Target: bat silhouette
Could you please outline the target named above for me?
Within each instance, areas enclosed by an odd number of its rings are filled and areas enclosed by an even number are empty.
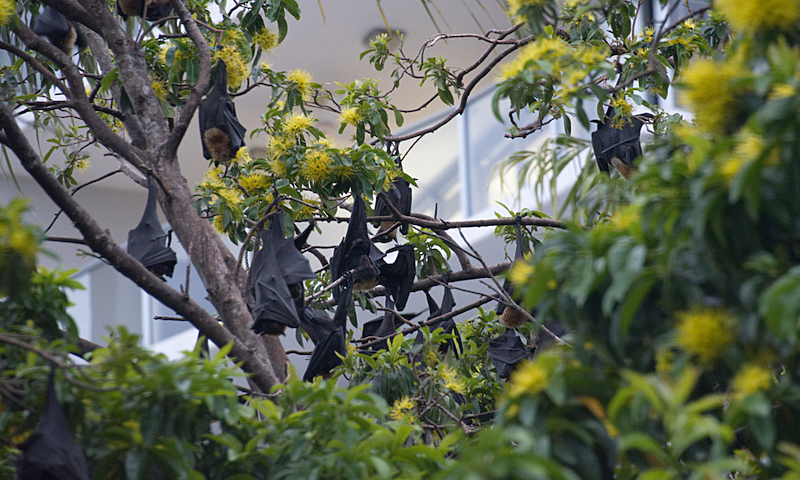
[[[39,427],[19,448],[23,452],[17,460],[17,470],[18,480],[90,480],[87,463],[82,448],[76,442],[69,428],[68,422],[61,406],[56,396],[54,386],[54,370],[51,370],[48,381],[46,405]]]
[[[352,298],[353,285],[352,280],[348,280],[340,295],[339,300],[332,322],[334,328],[328,335],[315,345],[306,371],[302,380],[312,382],[315,377],[321,375],[325,378],[329,378],[332,370],[343,362],[337,355],[346,356],[346,321]]]
[[[126,21],[129,16],[136,16],[145,18],[149,21],[154,22],[170,16],[173,10],[172,6],[168,0],[117,0],[116,7],[118,14]]]
[[[454,337],[439,345],[439,351],[442,355],[446,355],[448,350],[452,350],[457,359],[460,351],[463,351],[463,344],[454,319],[452,317],[429,325],[429,327],[432,332],[441,327],[444,334],[453,334]],[[426,289],[425,292],[429,309],[429,320],[436,317],[452,312],[455,305],[455,301],[451,289],[446,283],[449,276],[449,272],[443,276],[445,281],[445,289],[440,307]],[[420,343],[425,340],[422,332],[419,332],[415,341]]]
[[[167,244],[168,234],[164,232],[158,219],[156,201],[156,184],[148,175],[148,197],[145,210],[141,220],[137,227],[128,233],[127,251],[153,273],[163,279],[164,274],[171,278],[177,261],[177,255]]]
[[[383,285],[391,295],[398,310],[404,309],[411,291],[416,272],[415,267],[414,246],[409,244],[408,245],[396,246],[385,253],[396,251],[397,255],[394,262],[390,264],[386,263],[382,258],[375,262],[379,272],[377,279],[379,284]]]
[[[385,194],[390,203],[403,215],[407,215],[411,213],[412,193],[409,182],[401,177],[397,177],[393,182],[391,188]],[[384,243],[396,239],[398,229],[388,230],[394,225],[395,221],[372,222],[374,227],[380,226],[380,231],[387,232],[376,237],[375,241]],[[374,206],[374,216],[385,216],[393,214],[383,197],[379,195],[376,199]],[[391,154],[395,159],[397,165],[402,169],[402,165],[398,151],[398,144],[392,144],[389,148]],[[402,223],[399,229],[403,235],[408,235],[408,223]]]
[[[88,44],[87,39],[81,27],[77,24],[69,20],[61,13],[53,7],[46,6],[41,14],[33,19],[33,31],[40,36],[47,37],[48,41],[69,56],[73,54],[75,45],[81,52]]]
[[[634,172],[633,161],[642,155],[642,150],[640,142],[640,132],[645,120],[653,120],[653,115],[647,113],[631,117],[629,122],[619,128],[612,126],[613,110],[609,109],[606,113],[605,121],[593,120],[598,126],[596,131],[592,133],[592,146],[598,166],[605,174],[610,174],[610,166],[615,168],[627,181]]]
[[[519,311],[515,308],[506,306],[507,305],[499,300],[495,311],[499,318],[500,323],[509,328],[517,328],[526,322],[527,318]],[[517,234],[516,247],[514,262],[521,261],[524,256],[523,239],[521,231],[521,216],[516,216],[516,230]],[[512,298],[514,289],[512,282],[507,278],[503,284],[504,291]]]
[[[501,378],[508,378],[516,365],[524,359],[530,356],[530,351],[519,338],[516,334],[514,329],[507,328],[502,335],[489,341],[487,352],[498,373]]]
[[[406,323],[394,313],[386,311],[383,316],[364,323],[362,327],[362,338],[375,337],[384,337],[393,333]],[[368,349],[374,351],[382,350],[388,348],[388,343],[386,339],[376,344],[369,346]],[[395,309],[395,305],[387,294],[385,303],[387,309]],[[403,318],[410,320],[416,317],[420,313],[402,313]]]
[[[322,311],[308,307],[302,313],[299,318],[300,322],[300,326],[308,335],[312,342],[316,345],[329,336],[331,332],[337,328],[336,325],[330,317]]]
[[[199,122],[204,158],[213,159],[216,165],[230,162],[236,155],[240,148],[244,146],[244,135],[246,130],[240,123],[236,114],[235,106],[228,93],[226,64],[220,59],[217,64],[217,70],[213,88],[199,107]]]
[[[268,227],[261,235],[261,248],[254,256],[252,268],[253,285],[252,290],[255,301],[252,311],[254,322],[252,329],[258,334],[281,335],[286,327],[297,328],[300,322],[298,313],[304,310],[302,281],[316,277],[308,261],[300,252],[296,246],[295,239],[286,239],[283,235],[283,212],[281,211],[271,219]],[[309,226],[307,230],[301,234],[303,244],[313,226]]]
[[[331,281],[336,280],[346,273],[352,277],[354,290],[370,290],[377,284],[380,271],[376,266],[376,262],[383,258],[384,254],[377,249],[370,239],[367,227],[365,205],[359,192],[353,191],[354,202],[353,209],[350,217],[346,234],[341,243],[335,248],[330,263]],[[333,290],[333,296],[338,302],[341,289],[337,286]]]

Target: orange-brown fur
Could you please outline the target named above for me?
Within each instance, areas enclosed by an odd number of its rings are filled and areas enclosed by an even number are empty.
[[[228,163],[236,154],[232,152],[230,136],[222,130],[217,127],[213,127],[203,132],[203,140],[209,152],[215,161],[221,163]]]

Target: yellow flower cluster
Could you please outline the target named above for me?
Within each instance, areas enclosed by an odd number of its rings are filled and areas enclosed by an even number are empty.
[[[312,77],[306,70],[298,69],[293,71],[287,76],[287,80],[293,83],[296,89],[301,95],[304,100],[306,100],[310,98],[312,91]]]
[[[737,142],[731,155],[720,158],[719,171],[725,180],[729,183],[743,167],[759,157],[762,153],[764,149],[763,137],[747,129],[743,129],[737,136]]]
[[[733,320],[722,308],[707,308],[703,307],[686,312],[677,313],[678,323],[676,330],[678,345],[685,351],[696,356],[704,363],[710,363],[717,359],[729,344],[733,342]]]
[[[268,151],[272,157],[279,158],[286,154],[291,147],[294,146],[294,140],[286,136],[280,135],[270,137],[267,147]]]
[[[800,0],[719,0],[714,3],[714,7],[728,19],[734,29],[746,33],[752,34],[759,31],[784,30],[795,28],[800,18]]]
[[[444,383],[444,387],[457,393],[463,394],[466,388],[465,383],[461,375],[457,371],[456,369],[448,365],[443,365],[441,369],[441,375]]]
[[[416,401],[406,396],[404,396],[394,402],[389,413],[389,418],[393,420],[406,422],[413,421],[413,419],[409,417],[411,413],[416,407]]]
[[[695,112],[697,122],[703,129],[712,133],[720,133],[724,132],[726,125],[737,109],[737,91],[729,85],[735,79],[741,76],[743,67],[739,61],[731,60],[722,62],[708,59],[701,59],[693,62],[683,73],[682,78],[685,88],[683,95]]]
[[[241,52],[233,46],[228,45],[217,51],[215,55],[215,60],[222,60],[225,62],[227,69],[228,88],[233,91],[238,90],[243,82],[250,74],[250,68],[245,62]]]
[[[285,162],[277,158],[269,160],[268,165],[270,172],[279,177],[285,178],[289,175],[287,171]]]
[[[508,8],[507,13],[509,17],[515,17],[521,8],[532,6],[542,6],[552,2],[545,0],[507,0]],[[523,16],[520,20],[526,21]]]
[[[584,45],[576,47],[568,44],[559,37],[552,38],[542,38],[523,47],[514,59],[507,64],[502,66],[500,76],[503,81],[514,77],[527,68],[528,61],[548,61],[552,67],[552,75],[554,79],[568,78],[570,85],[574,88],[578,82],[582,81],[589,69],[605,61],[608,55],[607,48],[603,46],[596,46]]]
[[[609,222],[612,226],[619,230],[627,230],[632,225],[638,222],[640,218],[640,210],[639,206],[629,205],[622,208],[613,214]]]
[[[231,159],[234,164],[244,165],[249,164],[252,160],[248,147],[244,146],[237,151],[235,158]]]
[[[736,375],[732,381],[732,388],[735,393],[741,395],[745,395],[769,389],[775,381],[771,370],[765,367],[758,365],[745,365]]]
[[[314,124],[315,119],[305,114],[299,113],[294,113],[287,119],[286,119],[283,125],[283,131],[290,136],[296,136],[301,134]]]
[[[213,219],[212,225],[215,230],[220,233],[224,233],[225,231],[224,227],[223,226],[223,216],[221,215],[216,215]]]
[[[200,185],[201,188],[210,187],[223,187],[224,185],[220,178],[223,174],[222,168],[218,166],[214,166],[209,168],[204,177],[203,181]]]
[[[528,282],[535,272],[535,267],[526,261],[514,261],[508,274],[508,278],[514,286],[521,286]]]
[[[83,172],[87,170],[87,169],[91,167],[91,163],[89,159],[79,159],[75,161],[75,167],[78,171]]]
[[[0,0],[0,26],[4,26],[9,24],[15,15],[16,9],[16,2],[13,0]]]
[[[306,153],[304,162],[301,167],[300,172],[303,176],[312,182],[319,182],[330,178],[332,171],[331,165],[332,160],[328,152],[324,150],[315,150],[309,149]]]
[[[536,361],[524,361],[511,375],[508,392],[511,397],[516,397],[524,395],[535,395],[543,390],[547,385],[549,378],[549,371]]]
[[[156,79],[151,81],[151,86],[156,96],[160,100],[164,100],[166,97],[166,87],[164,83],[160,80]]]
[[[340,123],[349,124],[355,126],[364,120],[363,115],[358,108],[354,107],[347,107],[342,110],[339,115]]]
[[[626,100],[624,95],[621,95],[614,98],[610,103],[611,107],[614,107],[618,113],[612,122],[612,126],[616,128],[621,128],[631,123],[630,118],[632,111],[632,107]]]
[[[252,173],[252,174],[245,176],[239,178],[239,182],[241,186],[251,194],[255,194],[257,192],[266,189],[270,184],[269,178],[265,175],[258,173]]]
[[[267,53],[274,49],[278,44],[278,36],[274,32],[269,29],[265,27],[258,32],[252,36],[252,41],[259,47]]]
[[[233,205],[238,205],[242,203],[242,193],[240,190],[229,188],[221,188],[217,190],[217,195],[229,203]]]
[[[356,171],[354,166],[350,165],[342,165],[340,166],[333,166],[333,177],[342,180],[352,179],[356,175]]]
[[[313,217],[317,213],[317,209],[313,207],[309,206],[310,205],[319,206],[321,203],[317,197],[308,196],[304,194],[303,197],[303,201],[309,205],[303,205],[300,208],[297,213],[297,219],[303,219]]]

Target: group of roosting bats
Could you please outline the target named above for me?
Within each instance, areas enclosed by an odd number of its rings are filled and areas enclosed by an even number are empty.
[[[329,265],[336,308],[333,319],[324,312],[305,305],[303,281],[317,277],[301,252],[313,228],[313,224],[295,238],[285,238],[283,213],[278,211],[259,235],[249,277],[252,296],[253,330],[260,334],[281,335],[287,327],[303,329],[315,345],[303,380],[310,381],[317,376],[328,376],[346,354],[346,322],[354,290],[369,290],[379,284],[384,286],[386,294],[386,314],[363,325],[361,338],[375,338],[368,348],[373,351],[387,348],[387,339],[416,314],[395,314],[405,308],[415,276],[415,258],[412,244],[395,246],[385,253],[380,251],[369,237],[365,205],[360,192],[353,191],[353,205],[346,235],[335,249]],[[25,480],[44,478],[89,480],[90,476],[83,452],[72,436],[62,409],[56,397],[52,372],[48,383],[47,402],[40,426],[20,447],[23,452],[17,461],[18,479]],[[199,108],[199,122],[204,158],[226,165],[244,145],[245,128],[239,123],[233,102],[228,94],[225,62],[218,61],[214,85]],[[654,117],[647,114],[632,117],[626,125],[612,126],[613,110],[609,109],[592,136],[592,144],[598,167],[608,174],[612,165],[626,180],[634,172],[633,161],[642,153],[639,137],[643,124]],[[138,226],[129,232],[127,251],[158,277],[171,276],[178,260],[158,219],[155,183],[148,177],[148,198],[143,216]],[[501,378],[507,378],[518,363],[536,354],[552,342],[552,337],[542,336],[534,352],[522,342],[516,329],[528,320],[516,307],[499,302],[496,310],[500,323],[507,327],[503,334],[488,343],[488,355]],[[44,37],[67,54],[86,46],[86,40],[79,26],[48,5],[34,20],[34,32]],[[393,208],[406,216],[410,212],[412,193],[407,181],[399,176],[387,193],[376,198],[374,212],[376,216],[391,216]],[[172,10],[168,0],[118,0],[117,11],[123,18],[136,15],[155,22],[169,15]],[[455,322],[451,317],[429,325],[453,336],[439,346],[440,353],[458,356],[463,347]],[[429,310],[429,320],[451,313],[456,303],[447,281],[449,273],[444,275],[444,293],[440,306],[425,289]],[[381,229],[375,240],[382,242],[396,241],[397,224],[389,222],[374,224]],[[520,220],[518,216],[515,262],[525,257]],[[557,323],[547,326],[556,335],[564,334],[563,326]],[[392,264],[385,261],[386,253],[397,252]],[[507,279],[502,288],[510,295],[514,292]],[[400,224],[399,230],[407,235],[408,224]],[[420,331],[415,341],[421,342],[425,339]],[[394,155],[399,165],[399,156],[395,145]]]

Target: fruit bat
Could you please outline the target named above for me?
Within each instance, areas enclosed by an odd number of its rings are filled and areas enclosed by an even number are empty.
[[[640,142],[640,132],[645,120],[651,120],[655,118],[650,114],[644,114],[633,116],[620,128],[612,126],[613,112],[610,108],[604,121],[594,120],[598,125],[597,130],[592,133],[592,144],[597,163],[601,171],[610,174],[609,166],[613,166],[627,181],[634,172],[633,161],[642,155],[642,150]]]
[[[171,278],[177,261],[177,255],[167,244],[168,234],[164,232],[158,219],[156,201],[156,184],[148,175],[148,198],[144,213],[139,225],[128,233],[127,251],[154,274],[160,277],[167,276]]]
[[[252,268],[253,285],[252,290],[255,301],[252,311],[254,322],[252,329],[259,334],[279,335],[283,333],[286,327],[297,328],[300,322],[298,313],[303,311],[303,294],[302,281],[316,277],[308,261],[298,250],[293,239],[285,239],[283,235],[283,213],[281,212],[270,221],[269,227],[261,234],[261,248],[254,256]]]
[[[498,373],[501,378],[507,378],[517,364],[530,355],[530,351],[519,338],[516,334],[514,329],[507,328],[503,334],[496,338],[489,341],[487,352]]]
[[[312,342],[316,345],[329,336],[331,332],[337,328],[336,325],[329,316],[319,310],[308,307],[302,313],[299,317],[300,322],[300,326],[308,335]]]
[[[405,325],[404,321],[392,312],[386,311],[383,316],[367,322],[362,327],[362,338],[375,337],[385,337],[397,331],[397,329]],[[384,350],[388,348],[387,340],[382,341],[368,347],[372,351]],[[402,313],[403,318],[410,321],[420,313]],[[387,294],[386,301],[386,309],[395,309],[395,305]]]
[[[64,52],[68,57],[73,54],[75,45],[81,51],[89,44],[81,26],[67,19],[62,13],[52,7],[46,6],[41,14],[34,18],[33,23],[33,31],[40,36],[48,38],[49,42]]]
[[[385,194],[391,204],[403,215],[407,215],[411,213],[412,194],[409,182],[401,177],[397,177],[393,182],[391,187]],[[392,215],[392,212],[386,204],[383,196],[377,196],[374,206],[374,216],[383,216]],[[377,237],[375,241],[384,243],[396,239],[398,229],[394,229],[389,232]],[[387,231],[394,225],[395,221],[389,220],[390,221],[373,222],[374,227],[380,226],[380,231]],[[394,152],[389,153],[396,159],[397,166],[402,167],[396,144],[394,146]],[[399,229],[403,235],[408,234],[408,223],[402,223]]]
[[[312,382],[315,377],[321,375],[325,378],[329,378],[332,370],[343,362],[337,353],[343,357],[346,356],[346,321],[352,298],[353,285],[352,280],[348,280],[340,295],[338,304],[332,321],[334,328],[324,339],[315,345],[306,371],[302,380]]]
[[[377,283],[380,272],[375,264],[385,255],[378,250],[369,238],[366,221],[365,204],[359,192],[353,191],[354,203],[345,237],[339,245],[335,248],[330,263],[331,280],[336,280],[346,273],[351,272],[354,290],[371,290]],[[333,288],[333,297],[338,301],[340,288]]]
[[[173,8],[169,0],[117,0],[116,6],[117,12],[125,21],[130,16],[144,17],[149,21],[154,22],[169,16],[172,12]]]
[[[82,448],[76,442],[71,432],[65,415],[55,393],[54,384],[54,371],[51,371],[48,382],[46,405],[39,428],[19,447],[23,452],[17,460],[17,470],[18,480],[90,480],[87,463]]]
[[[395,303],[398,310],[404,309],[410,294],[416,272],[415,268],[414,247],[413,245],[409,244],[395,247],[386,252],[387,254],[393,251],[397,251],[397,255],[394,262],[390,264],[386,263],[383,259],[379,259],[375,263],[379,270],[378,283],[384,286],[391,295]]]
[[[515,308],[511,307],[507,307],[505,303],[499,301],[495,311],[499,318],[499,322],[508,328],[516,328],[525,323],[528,319],[519,311]],[[517,233],[516,248],[514,262],[520,261],[524,258],[523,239],[521,229],[521,217],[516,217],[516,229]],[[510,298],[513,294],[513,284],[509,279],[505,279],[502,288]]]
[[[459,352],[463,350],[463,344],[454,319],[451,318],[434,323],[429,326],[432,332],[441,327],[444,334],[453,334],[454,337],[439,345],[439,351],[444,356],[450,348],[454,354],[458,359]],[[445,285],[445,290],[440,307],[426,289],[425,293],[429,308],[429,319],[437,317],[451,312],[455,305],[455,301],[451,290],[449,286]],[[419,344],[424,340],[423,332],[419,332],[416,339]],[[449,274],[445,274],[445,279],[448,275]],[[458,347],[456,350],[456,343]]]
[[[217,64],[217,70],[213,88],[199,107],[199,122],[204,158],[213,159],[216,165],[230,162],[236,155],[240,148],[244,146],[244,136],[246,129],[240,124],[236,114],[235,106],[228,93],[227,86],[227,72],[225,62],[220,59]]]

